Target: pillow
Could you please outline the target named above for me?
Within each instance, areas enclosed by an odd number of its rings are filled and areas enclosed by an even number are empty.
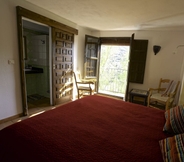
[[[160,148],[162,153],[162,155],[164,162],[178,162],[183,161],[184,157],[184,134],[179,134],[177,135],[176,135],[172,137],[167,138],[159,141]]]
[[[184,109],[183,105],[179,105],[179,106],[174,107],[170,109],[165,112],[165,117],[166,121],[164,126],[163,131],[176,134],[183,133],[184,133]]]

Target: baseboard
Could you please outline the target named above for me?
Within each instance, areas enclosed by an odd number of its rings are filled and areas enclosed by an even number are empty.
[[[21,114],[18,114],[4,119],[0,120],[0,124],[2,124],[2,123],[10,121],[18,118],[24,116],[22,112]]]
[[[121,100],[125,99],[123,97],[111,95],[101,93],[97,93],[95,94],[99,95],[112,98]]]

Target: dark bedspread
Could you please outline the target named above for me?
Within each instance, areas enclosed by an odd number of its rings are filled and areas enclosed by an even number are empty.
[[[158,141],[166,137],[162,130],[164,125],[164,111],[118,100],[95,95],[72,102],[23,121],[10,126],[0,131],[0,162],[12,162],[16,161],[23,162],[66,162],[92,162],[106,162],[110,161],[115,162],[123,161],[128,162],[159,162],[163,161]]]

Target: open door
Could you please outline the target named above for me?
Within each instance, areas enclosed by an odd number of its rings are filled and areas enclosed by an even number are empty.
[[[120,97],[120,95],[124,95],[126,91],[126,86],[127,78],[125,74],[127,70],[127,67],[124,67],[126,58],[130,54],[125,51],[129,51],[130,39],[130,37],[101,37],[99,38],[87,35],[86,34],[85,50],[84,75],[85,79],[97,79],[96,89],[98,93],[101,93],[109,95],[115,95]],[[105,52],[102,52],[102,47],[105,47],[105,51],[103,50]],[[116,61],[118,62],[118,68],[117,66]],[[106,54],[110,52],[112,54]],[[128,46],[128,50],[124,50],[127,49]],[[118,51],[116,50],[119,49]],[[101,56],[103,55],[104,57]],[[110,66],[111,63],[111,68]]]
[[[129,87],[129,75],[130,75],[129,71],[130,65],[130,61],[129,62],[128,68],[127,81],[127,85],[126,90],[125,101],[128,101]],[[131,38],[130,39],[130,48],[129,61],[131,57],[132,50],[133,50],[134,36],[136,34],[132,34]]]
[[[73,50],[74,36],[75,35],[68,32],[60,30],[61,29],[52,28],[52,35],[53,55],[53,61],[52,59],[53,65],[53,101],[54,105],[55,105],[66,102],[72,99],[73,86],[72,77],[73,76],[64,76],[65,72],[73,69]]]
[[[74,44],[74,34],[78,35],[78,30],[76,29],[56,21],[44,16],[26,9],[22,7],[18,6],[16,7],[17,13],[17,18],[18,40],[19,47],[20,63],[20,73],[22,97],[23,115],[28,115],[28,108],[26,94],[25,69],[24,59],[25,59],[24,53],[23,32],[22,28],[23,26],[22,19],[24,18],[32,20],[48,26],[52,28],[53,29],[52,34],[53,38],[52,45],[49,46],[54,48],[53,49],[53,55],[52,57],[53,59],[51,64],[53,64],[53,68],[54,69],[50,68],[50,72],[53,72],[52,77],[53,84],[52,95],[52,104],[54,105],[59,103],[63,100],[71,97],[66,97],[68,96],[66,95],[71,96],[71,92],[70,87],[68,90],[66,84],[64,85],[65,91],[61,91],[62,84],[67,82],[66,80],[71,78],[67,78],[63,79],[62,76],[62,72],[72,68],[73,42]],[[61,78],[58,77],[61,76]],[[67,32],[62,32],[65,31]]]
[[[96,79],[97,77],[98,71],[98,67],[99,51],[99,38],[87,35],[86,34],[85,41],[85,54],[84,67],[85,65],[84,69],[84,73],[85,79]]]
[[[130,59],[129,76],[129,82],[134,83],[136,83],[143,84],[144,78],[145,67],[146,63],[147,51],[148,44],[148,40],[133,40],[133,44],[131,50],[132,48],[130,55]]]
[[[140,40],[134,39],[134,35],[133,33],[131,37],[102,37],[98,38],[90,36],[86,36],[85,51],[85,72],[84,74],[86,78],[95,78],[96,74],[96,70],[98,73],[97,85],[97,92],[99,92],[99,74],[100,76],[99,69],[99,65],[102,61],[99,56],[100,54],[101,45],[125,45],[130,46],[129,63],[127,69],[128,67],[128,72],[126,80],[127,82],[126,87],[125,98],[126,102],[128,99],[129,87],[129,83],[137,83],[142,84],[144,79],[144,76],[146,61],[147,52],[148,40]],[[112,81],[113,83],[113,78]]]
[[[144,78],[145,67],[146,63],[147,51],[148,44],[148,40],[142,40],[134,39],[134,34],[132,34],[130,44],[130,58],[128,74],[128,79],[126,95],[125,99],[127,102],[128,98],[129,88],[129,83],[136,83],[143,84]]]

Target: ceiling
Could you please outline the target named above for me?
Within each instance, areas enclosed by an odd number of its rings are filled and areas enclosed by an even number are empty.
[[[33,4],[51,12],[79,25],[79,26],[86,27],[91,29],[103,31],[106,30],[184,30],[184,0],[25,0]]]

